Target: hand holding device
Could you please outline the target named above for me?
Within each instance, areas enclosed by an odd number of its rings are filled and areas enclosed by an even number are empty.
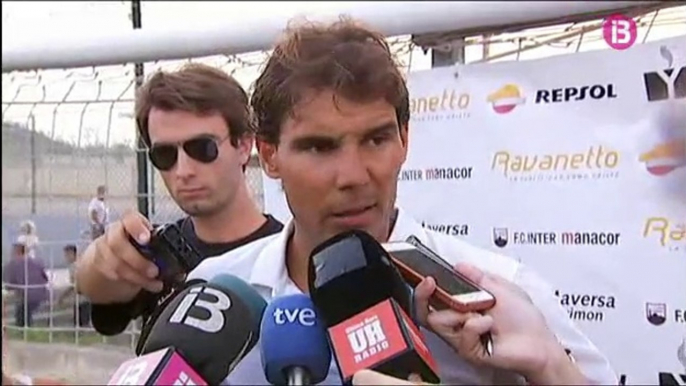
[[[133,237],[129,236],[129,240],[139,253],[155,264],[158,269],[159,274],[158,279],[163,281],[166,284],[173,284],[183,280],[184,276],[198,265],[202,260],[201,256],[184,238],[178,226],[174,223],[168,223],[157,227],[152,231],[151,236],[147,244],[143,245],[137,242]]]
[[[330,368],[331,354],[327,340],[326,329],[315,313],[314,305],[308,296],[299,294],[274,298],[266,308],[262,320],[260,346],[263,370],[267,380],[274,385],[307,385],[321,383],[327,376]],[[287,344],[288,340],[294,344]]]
[[[232,275],[223,274],[215,277],[207,283],[196,284],[187,288],[170,301],[154,323],[146,340],[143,344],[142,353],[146,354],[156,351],[171,348],[208,384],[215,385],[224,380],[233,369],[256,344],[259,338],[261,319],[267,302],[248,284]]]
[[[430,249],[423,244],[415,237],[411,236],[406,242],[393,242],[384,244],[384,248],[390,253],[392,262],[397,266],[403,277],[409,284],[415,287],[425,278],[430,276],[434,278],[437,288],[429,302],[434,309],[440,310],[449,308],[459,312],[477,312],[489,309],[495,304],[495,297],[487,291],[455,270],[452,266]]]
[[[517,372],[526,378],[530,384],[577,384],[585,381],[547,326],[545,319],[524,291],[512,283],[496,275],[485,273],[474,267],[466,264],[459,264],[457,268],[461,274],[491,293],[498,299],[497,303],[482,315],[474,313],[462,314],[449,309],[429,313],[427,322],[431,328],[456,350],[462,357],[478,365],[484,365]],[[493,345],[492,354],[485,353],[482,347],[482,336],[487,333],[491,333]]]
[[[344,384],[350,382],[354,374],[361,369],[373,369],[385,374],[406,379],[413,372],[432,382],[438,382],[436,365],[423,340],[421,333],[408,314],[414,313],[414,306],[410,289],[391,262],[385,250],[372,236],[364,232],[353,230],[336,235],[318,246],[313,250],[309,263],[309,275],[308,284],[312,300],[320,316],[328,328],[329,340]]]
[[[137,240],[137,244],[146,245],[150,239],[152,226],[144,216],[137,212],[128,212],[117,222],[108,227],[105,234],[96,239],[88,249],[93,251],[92,262],[83,267],[95,270],[110,281],[109,285],[117,285],[120,293],[130,295],[129,299],[134,297],[142,289],[146,289],[151,292],[160,292],[163,288],[163,283],[158,279],[159,269],[139,252],[130,241],[131,237]]]

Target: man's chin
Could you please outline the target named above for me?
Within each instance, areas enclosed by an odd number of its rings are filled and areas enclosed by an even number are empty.
[[[202,203],[196,202],[194,203],[184,203],[183,205],[179,204],[180,208],[189,216],[194,217],[205,217],[210,216],[216,213],[217,209],[215,205],[210,205],[207,203]]]
[[[381,243],[386,242],[387,236],[383,228],[385,228],[378,225],[367,225],[365,226],[337,226],[332,229],[327,239],[335,236],[341,233],[356,230],[365,232],[369,234]]]

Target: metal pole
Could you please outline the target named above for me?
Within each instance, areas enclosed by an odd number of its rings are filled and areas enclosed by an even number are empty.
[[[140,133],[137,130],[137,144],[136,149],[137,171],[137,201],[138,211],[146,217],[149,215],[149,202],[148,167],[146,154],[143,150],[146,146]],[[141,5],[140,0],[132,0],[131,4],[133,29],[141,29],[142,25],[141,10]],[[135,75],[135,89],[137,90],[143,84],[144,74],[144,67],[143,63],[135,63],[134,73]]]
[[[440,47],[435,47],[431,49],[432,68],[451,66],[458,64],[465,64],[465,39],[463,38],[458,38]]]
[[[35,145],[36,130],[35,117],[32,113],[29,118],[30,118],[30,145],[31,167],[31,213],[36,215],[36,201],[37,197],[36,186],[36,173],[37,169],[36,150],[36,143]]]

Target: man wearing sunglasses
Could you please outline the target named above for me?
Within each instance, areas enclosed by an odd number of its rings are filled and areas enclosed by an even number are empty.
[[[238,82],[220,70],[204,65],[192,64],[174,72],[156,72],[138,92],[136,100],[136,122],[147,148],[150,161],[159,172],[172,198],[188,216],[176,222],[184,236],[204,258],[219,255],[250,242],[281,230],[283,225],[269,215],[263,214],[252,199],[245,180],[245,166],[249,159],[253,141],[253,122],[247,95]],[[138,253],[128,239],[129,235],[143,245],[149,241],[152,225],[138,212],[129,212],[119,221],[111,225],[104,234],[89,245],[78,265],[76,272],[77,289],[93,302],[92,319],[94,327],[103,334],[112,335],[122,332],[131,320],[142,314],[146,322],[150,315],[170,292],[158,279],[158,267]]]

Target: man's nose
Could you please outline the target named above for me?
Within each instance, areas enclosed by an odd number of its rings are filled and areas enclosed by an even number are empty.
[[[340,151],[340,158],[336,160],[336,184],[339,189],[344,189],[367,184],[370,180],[369,168],[362,153],[358,148],[351,147]]]
[[[178,152],[177,162],[176,166],[174,170],[175,176],[179,178],[189,178],[195,174],[196,161],[189,157],[183,149],[179,149]]]

